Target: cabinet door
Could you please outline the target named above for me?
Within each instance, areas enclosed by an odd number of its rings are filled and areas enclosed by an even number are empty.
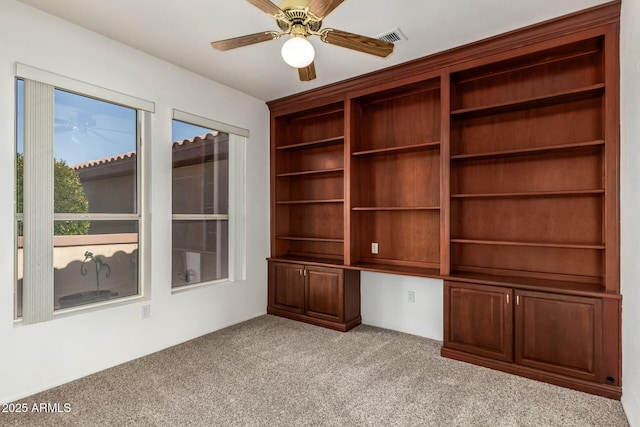
[[[269,305],[276,308],[302,314],[304,310],[304,266],[300,265],[275,262],[271,264],[271,276],[269,294]]]
[[[306,270],[306,313],[308,316],[326,320],[342,322],[344,319],[344,291],[343,270],[339,269],[309,266]]]
[[[445,347],[499,360],[506,361],[513,361],[513,330],[512,289],[508,288],[445,281],[444,296],[445,317],[444,322],[444,343]]]
[[[593,298],[559,295],[525,291],[516,291],[515,328],[516,338],[515,362],[527,366],[591,381],[599,381],[601,376],[602,354],[602,300]]]

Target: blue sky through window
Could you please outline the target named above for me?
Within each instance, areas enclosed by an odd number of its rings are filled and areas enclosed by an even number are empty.
[[[56,89],[55,94],[54,119],[54,157],[58,160],[62,159],[70,166],[80,163],[107,158],[136,151],[136,137],[137,129],[136,110],[131,108]],[[24,81],[17,80],[17,118],[16,123],[17,151],[23,154],[24,146]],[[172,143],[211,132],[213,130],[179,121],[172,120]]]
[[[137,111],[131,108],[56,89],[54,95],[54,157],[58,160],[63,160],[70,166],[84,162],[112,157],[136,151],[137,143]],[[22,153],[24,149],[24,83],[21,79],[17,81],[17,117],[16,128],[18,152]]]
[[[201,136],[206,134],[212,132],[212,130],[198,126],[176,120],[172,120],[172,142],[183,141],[183,140],[197,136]]]

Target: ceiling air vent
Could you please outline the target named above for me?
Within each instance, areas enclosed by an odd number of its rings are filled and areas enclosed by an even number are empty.
[[[403,40],[407,40],[407,37],[403,34],[399,28],[396,28],[392,30],[379,35],[374,38],[376,38],[380,40],[392,43],[395,43]]]

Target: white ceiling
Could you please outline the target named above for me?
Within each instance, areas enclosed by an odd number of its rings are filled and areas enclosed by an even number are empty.
[[[385,59],[322,43],[317,37],[309,39],[316,49],[317,79],[310,82],[299,82],[296,70],[286,65],[280,57],[280,48],[285,38],[224,52],[211,49],[211,41],[278,29],[273,18],[243,0],[20,0],[25,3],[78,25],[266,101],[329,84],[532,24],[607,2],[602,0],[346,0],[323,21],[323,28],[333,28],[373,37],[399,27],[409,40],[396,43],[394,54]]]

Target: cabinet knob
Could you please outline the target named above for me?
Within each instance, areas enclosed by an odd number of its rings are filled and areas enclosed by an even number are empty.
[[[506,294],[506,303],[509,304],[510,302],[510,295],[508,294]]]

